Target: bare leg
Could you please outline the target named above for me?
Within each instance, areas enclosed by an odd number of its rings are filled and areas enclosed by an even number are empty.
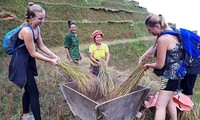
[[[175,105],[172,99],[172,97],[168,103],[167,108],[171,118],[171,120],[177,120],[177,110]]]
[[[158,98],[156,105],[156,109],[155,120],[165,120],[166,114],[166,109],[168,104],[172,97],[173,92],[171,91],[160,90]]]

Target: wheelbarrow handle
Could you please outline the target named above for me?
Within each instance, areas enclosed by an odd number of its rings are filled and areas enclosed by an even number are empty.
[[[101,115],[98,116],[97,119],[98,120],[102,118],[103,116],[106,117],[107,117],[107,114],[105,112],[101,112]]]

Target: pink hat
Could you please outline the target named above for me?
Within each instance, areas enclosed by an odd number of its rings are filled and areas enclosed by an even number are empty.
[[[187,96],[183,94],[178,94],[173,96],[173,100],[177,108],[178,108],[182,111],[191,111],[192,107],[193,109],[194,104],[190,98],[190,97]]]
[[[91,38],[92,36],[92,40],[95,40],[95,38],[97,35],[101,35],[103,39],[104,36],[103,33],[99,30],[97,30],[93,32]]]

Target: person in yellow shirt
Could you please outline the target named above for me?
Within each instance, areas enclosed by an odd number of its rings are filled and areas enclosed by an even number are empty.
[[[103,63],[99,61],[104,60],[105,62],[106,67],[108,63],[110,58],[109,48],[108,48],[107,44],[103,43],[102,42],[103,37],[104,37],[103,33],[99,30],[97,30],[93,32],[91,37],[94,42],[94,44],[90,45],[89,50],[89,57],[91,62],[90,63],[90,72],[95,75],[97,76],[99,73],[99,66]]]

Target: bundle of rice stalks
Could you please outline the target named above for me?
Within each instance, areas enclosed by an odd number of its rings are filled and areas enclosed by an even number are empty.
[[[152,61],[152,57],[150,56],[146,57],[142,62],[142,63],[136,66],[135,70],[131,71],[131,72],[126,80],[125,80],[121,83],[120,83],[117,85],[116,86],[114,90],[111,95],[113,98],[116,97],[124,95],[133,91],[136,87],[140,80],[144,75],[144,69],[141,67],[146,63],[148,63],[151,59]]]
[[[79,91],[84,94],[87,95],[89,94],[87,93],[94,93],[96,88],[96,84],[95,80],[92,79],[92,75],[88,72],[83,70],[81,70],[76,66],[62,62],[61,60],[59,63],[60,66],[66,73],[67,74],[74,80],[77,85]]]
[[[97,90],[96,94],[97,92],[96,97],[99,98],[104,97],[105,99],[109,99],[109,95],[110,93],[114,88],[114,83],[112,79],[110,74],[109,73],[108,69],[106,65],[101,65],[99,69],[99,73],[97,77]]]
[[[197,95],[195,93],[192,97],[193,102],[194,100],[194,105],[192,110],[190,111],[179,111],[178,114],[178,120],[199,120],[200,118],[200,106],[199,97],[195,96]]]
[[[191,111],[184,111],[178,114],[178,119],[181,120],[198,120],[199,119],[195,114],[193,110]]]

